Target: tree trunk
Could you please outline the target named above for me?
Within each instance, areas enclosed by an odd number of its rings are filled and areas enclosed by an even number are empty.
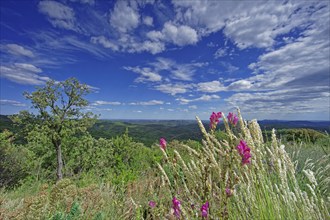
[[[61,180],[62,180],[63,176],[62,172],[63,164],[62,155],[61,148],[61,144],[59,144],[56,146],[57,158],[57,182]]]

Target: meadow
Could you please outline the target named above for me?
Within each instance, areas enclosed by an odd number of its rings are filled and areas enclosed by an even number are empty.
[[[0,194],[0,219],[7,219],[329,219],[330,195],[330,162],[330,138],[325,134],[312,141],[309,136],[298,140],[280,140],[276,135],[276,130],[264,134],[256,120],[244,121],[239,111],[226,116],[222,113],[213,113],[210,118],[210,126],[206,128],[200,120],[196,118],[202,139],[198,141],[194,140],[175,140],[155,142],[149,147],[134,141],[127,132],[111,138],[95,138],[90,135],[80,136],[63,140],[64,170],[64,178],[56,183],[54,170],[56,166],[55,153],[44,148],[49,144],[49,139],[41,133],[28,132],[24,144],[15,143],[14,134],[9,131],[0,132],[1,150],[2,188]],[[218,127],[219,120],[223,122],[223,129]]]

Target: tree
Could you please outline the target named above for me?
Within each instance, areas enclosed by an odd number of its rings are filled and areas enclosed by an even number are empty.
[[[88,101],[83,97],[91,91],[87,85],[79,83],[78,79],[70,78],[62,82],[57,82],[53,80],[48,81],[44,87],[40,87],[35,91],[31,93],[25,92],[24,95],[27,99],[31,100],[32,107],[37,110],[37,114],[29,113],[25,111],[20,112],[20,113],[12,118],[15,123],[19,125],[23,125],[28,131],[35,130],[41,131],[46,133],[50,139],[53,146],[56,152],[57,164],[57,182],[63,178],[62,168],[63,170],[62,145],[62,141],[65,137],[72,136],[80,132],[87,132],[87,128],[91,127],[94,123],[96,118],[92,113],[83,111],[83,108],[88,105]]]

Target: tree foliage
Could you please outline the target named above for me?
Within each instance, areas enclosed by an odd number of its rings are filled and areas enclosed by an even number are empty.
[[[26,136],[34,132],[45,134],[50,140],[56,152],[57,164],[57,180],[63,179],[62,168],[63,170],[62,147],[62,142],[65,137],[73,136],[79,133],[86,133],[88,128],[94,124],[95,118],[92,113],[83,111],[83,108],[88,105],[88,101],[84,97],[91,91],[87,85],[79,83],[78,79],[70,78],[62,82],[57,82],[53,80],[48,81],[44,87],[40,87],[35,91],[31,93],[25,92],[24,96],[31,101],[32,107],[36,110],[37,114],[30,113],[26,111],[21,112],[12,118],[15,123],[23,128],[22,130]]]

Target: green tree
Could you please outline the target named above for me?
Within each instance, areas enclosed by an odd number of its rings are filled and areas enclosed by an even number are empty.
[[[89,112],[82,111],[88,105],[88,101],[83,97],[91,91],[86,84],[81,84],[76,78],[70,78],[65,81],[59,82],[52,80],[48,81],[44,87],[38,87],[37,90],[31,93],[25,92],[24,95],[27,99],[31,100],[32,106],[38,112],[35,114],[24,111],[13,117],[12,120],[17,124],[24,127],[29,132],[37,130],[46,134],[49,138],[56,152],[57,164],[57,182],[63,178],[62,168],[63,170],[62,147],[62,142],[65,137],[73,136],[81,132],[87,132],[87,129],[95,123],[96,116]]]

